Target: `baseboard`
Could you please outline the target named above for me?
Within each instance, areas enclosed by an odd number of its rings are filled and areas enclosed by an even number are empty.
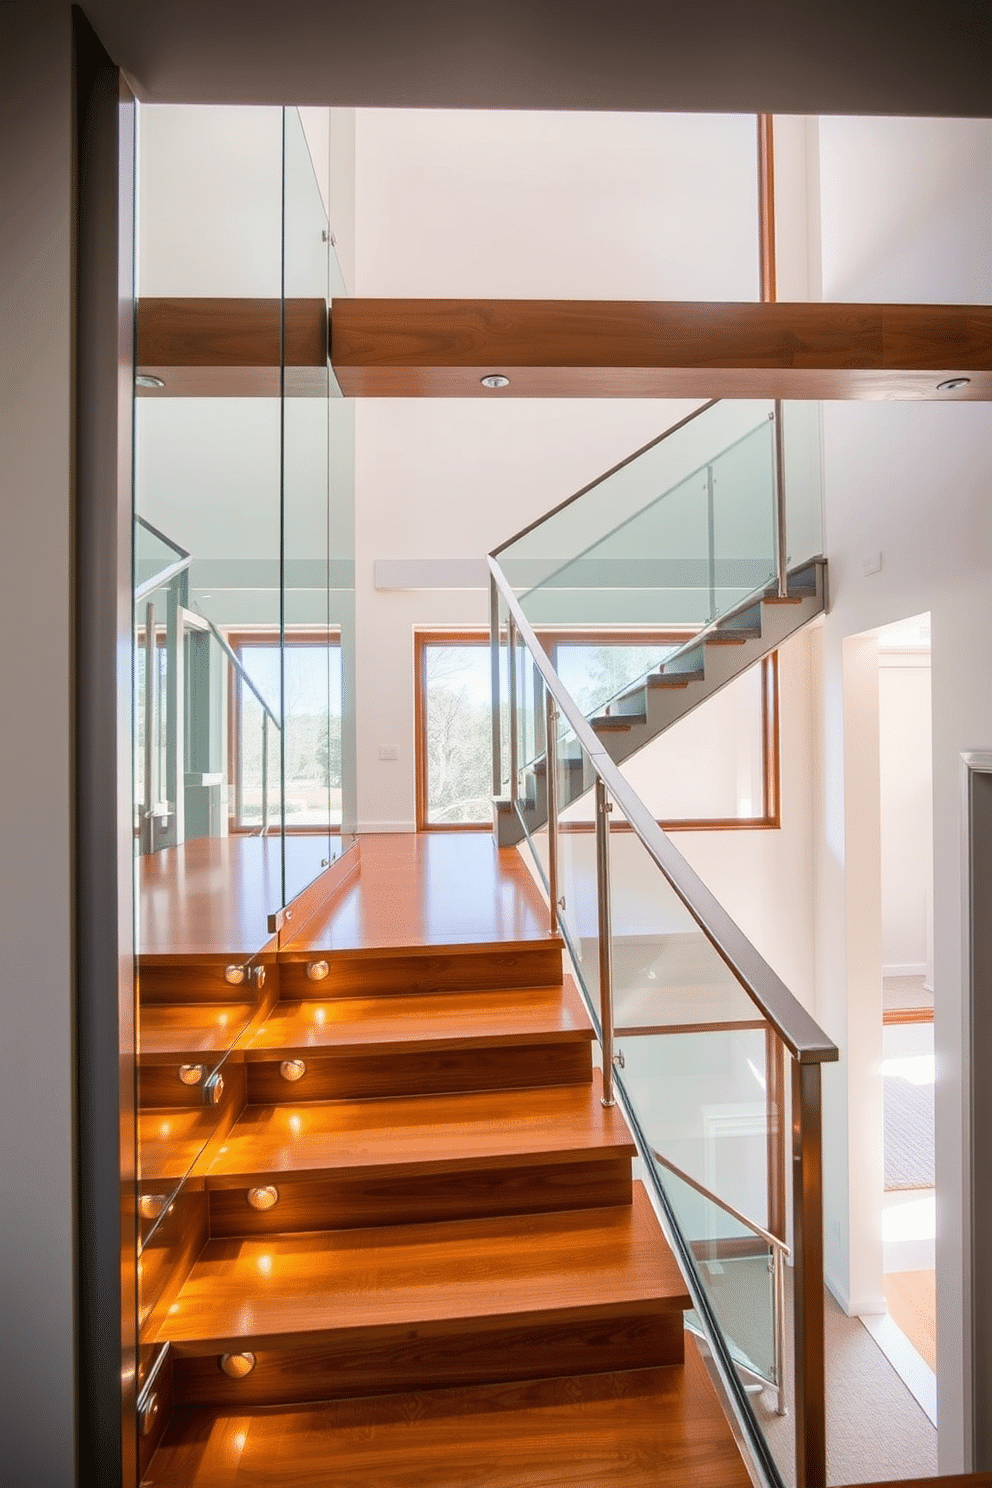
[[[882,1352],[935,1427],[937,1426],[937,1399],[936,1376],[903,1333],[888,1315],[861,1318],[862,1322]]]
[[[927,963],[914,963],[882,965],[882,977],[908,977],[925,976],[927,971]]]
[[[374,834],[388,834],[413,833],[417,830],[415,823],[409,820],[401,821],[388,821],[377,820],[373,821],[359,821],[356,830],[359,835]]]

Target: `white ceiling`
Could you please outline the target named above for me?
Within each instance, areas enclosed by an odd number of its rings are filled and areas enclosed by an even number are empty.
[[[789,0],[711,0],[696,6],[677,0],[502,0],[490,5],[457,0],[352,0],[346,4],[323,0],[249,0],[86,0],[85,9],[108,51],[148,101],[282,103],[395,107],[546,108],[821,114],[888,114],[987,117],[992,103],[992,22],[987,0],[955,0],[954,5],[913,5],[904,0],[834,0],[815,6]]]

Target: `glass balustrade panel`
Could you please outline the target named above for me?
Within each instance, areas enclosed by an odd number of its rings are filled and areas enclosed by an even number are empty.
[[[733,453],[737,445],[762,431],[767,448],[770,402],[719,402],[637,455],[499,552],[498,558],[532,623],[661,624],[703,624],[713,610],[714,562],[753,559],[756,539],[751,529],[771,520],[774,502],[770,459],[760,491],[754,490],[749,463]],[[723,541],[714,530],[712,476],[722,464],[727,490],[744,473],[748,481],[736,494],[739,508],[749,515],[747,545],[741,553],[724,551],[727,541],[740,539],[743,520],[734,528],[724,523]]]

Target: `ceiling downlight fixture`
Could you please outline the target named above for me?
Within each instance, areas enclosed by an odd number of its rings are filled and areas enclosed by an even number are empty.
[[[495,389],[503,388],[509,385],[509,378],[504,375],[495,373],[484,376],[480,379],[482,385],[488,388]]]
[[[952,378],[946,380],[937,385],[937,390],[943,392],[950,392],[959,390],[964,387],[970,385],[971,378],[967,376],[960,376]]]

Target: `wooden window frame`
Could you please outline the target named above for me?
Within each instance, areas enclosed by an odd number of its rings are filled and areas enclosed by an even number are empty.
[[[744,818],[684,818],[658,821],[665,832],[704,831],[777,830],[781,828],[781,764],[778,651],[765,656],[758,664],[761,670],[763,786],[763,809],[761,815]],[[416,828],[417,832],[492,831],[490,823],[432,823],[428,821],[426,655],[429,645],[489,645],[489,632],[476,628],[454,629],[414,629],[414,712],[416,799]],[[588,628],[568,630],[545,628],[536,630],[537,638],[553,658],[556,645],[569,643],[600,644],[681,644],[694,633],[683,629],[635,630]],[[595,829],[592,822],[560,823],[561,831],[583,832]],[[614,821],[612,831],[632,831],[627,822]]]
[[[278,646],[283,639],[290,646],[316,646],[341,645],[340,627],[324,628],[309,626],[300,629],[288,628],[284,633],[278,625],[232,629],[223,633],[228,644],[239,656],[244,646]],[[239,678],[233,667],[229,667],[228,692],[228,779],[234,792],[228,819],[229,836],[258,835],[258,827],[238,824],[234,806],[240,756],[240,711],[238,707]],[[301,836],[341,835],[341,824],[294,826],[285,827],[281,824],[270,826],[267,835],[272,836],[278,829],[286,835]]]

